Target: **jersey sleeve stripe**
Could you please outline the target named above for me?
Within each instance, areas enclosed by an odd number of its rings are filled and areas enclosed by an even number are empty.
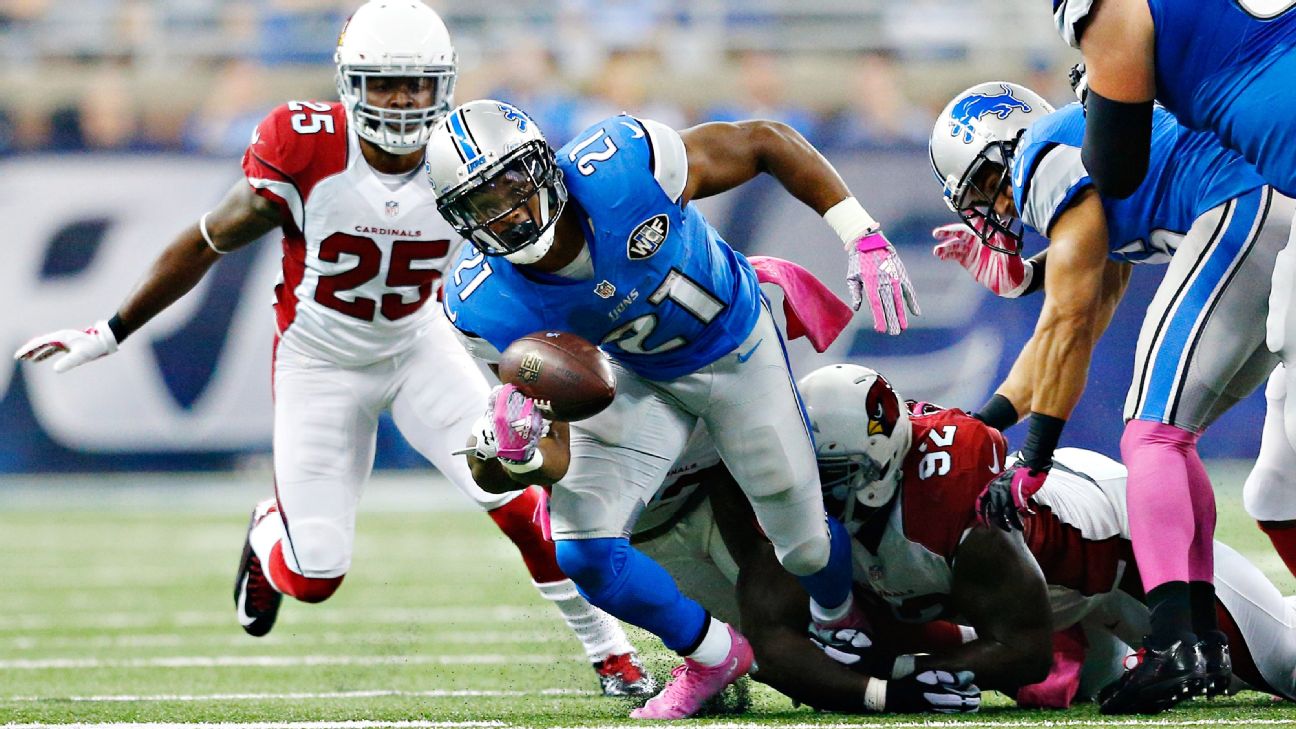
[[[1029,175],[1024,197],[1023,221],[1046,237],[1055,220],[1074,200],[1077,195],[1091,184],[1089,176],[1082,163],[1080,149],[1063,145],[1058,145],[1037,157],[1038,161]]]
[[[681,136],[673,129],[659,122],[636,119],[646,132],[646,138],[650,151],[650,162],[653,174],[660,187],[673,202],[679,202],[687,183],[688,169],[687,152]]]
[[[272,179],[248,177],[246,181],[257,191],[266,191],[282,200],[287,206],[293,218],[294,223],[298,230],[303,230],[304,218],[302,201],[294,185],[290,183]]]

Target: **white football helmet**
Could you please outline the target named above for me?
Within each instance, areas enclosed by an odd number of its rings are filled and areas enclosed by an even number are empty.
[[[857,519],[854,512],[857,503],[873,511],[891,501],[902,478],[902,466],[912,440],[912,427],[906,405],[884,377],[871,368],[852,364],[839,364],[820,368],[800,379],[798,385],[814,434],[822,487],[826,502],[851,532],[857,531],[866,513]]]
[[[1051,105],[1036,93],[1020,85],[1006,82],[989,82],[976,85],[957,95],[939,115],[929,142],[929,153],[934,173],[941,184],[947,205],[981,236],[984,244],[1007,253],[1019,251],[1022,232],[1019,221],[1005,219],[994,212],[993,202],[1012,184],[1008,173],[1017,140],[1030,124],[1053,112]],[[1017,242],[1016,250],[1005,249],[991,242],[996,231],[1009,236]]]
[[[419,149],[426,143],[433,125],[451,109],[456,75],[456,57],[446,27],[436,12],[418,0],[370,0],[355,11],[342,28],[334,59],[337,66],[336,80],[340,99],[347,111],[351,125],[360,137],[393,154],[406,154]],[[410,109],[392,109],[367,103],[368,80],[378,76],[426,78],[431,85],[432,101],[430,106]]]
[[[494,100],[478,100],[459,106],[435,126],[426,150],[425,169],[436,195],[439,212],[460,234],[486,255],[503,256],[512,263],[526,265],[539,261],[553,245],[555,224],[567,201],[567,191],[555,160],[554,152],[533,120],[516,107]]]

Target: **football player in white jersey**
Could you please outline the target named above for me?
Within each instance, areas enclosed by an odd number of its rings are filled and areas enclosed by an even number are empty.
[[[388,410],[405,438],[493,519],[518,548],[540,593],[556,604],[585,647],[607,694],[649,694],[654,688],[618,623],[586,602],[558,567],[553,548],[534,522],[538,488],[494,496],[476,487],[462,459],[450,455],[474,420],[489,389],[483,376],[457,341],[439,306],[429,304],[457,237],[437,212],[433,190],[419,173],[431,128],[451,107],[457,59],[440,16],[418,0],[396,0],[363,4],[342,29],[335,58],[340,102],[291,102],[272,111],[255,131],[242,163],[245,176],[212,211],[178,235],[112,317],[82,330],[61,330],[30,340],[14,356],[31,361],[50,359],[59,373],[115,352],[124,339],[194,287],[220,257],[279,227],[283,230],[283,267],[274,292],[278,334],[273,365],[275,495],[255,507],[236,581],[235,600],[239,622],[251,636],[271,630],[284,593],[307,603],[324,601],[337,590],[350,566],[357,504],[372,468],[379,414]]]
[[[976,521],[980,474],[1010,467],[1015,459],[977,445],[1004,443],[995,429],[959,411],[923,406],[889,432],[913,432],[894,478],[888,465],[897,463],[892,440],[878,437],[875,412],[888,412],[888,406],[863,408],[864,394],[851,394],[869,380],[866,368],[840,365],[821,369],[800,380],[801,390],[816,433],[828,509],[855,528],[855,581],[881,597],[901,621],[925,622],[945,616],[973,626],[965,645],[926,649],[927,656],[872,653],[858,636],[824,636],[844,657],[854,652],[872,672],[898,675],[913,668],[973,669],[983,685],[995,686],[991,671],[1009,675],[1037,662],[1040,650],[1021,651],[1024,636],[1037,635],[1040,616],[1022,610],[1022,603],[1036,602],[1045,584],[1053,632],[1051,668],[1046,679],[1016,688],[1016,697],[1022,705],[1064,707],[1077,697],[1109,697],[1123,671],[1122,662],[1149,627],[1149,615],[1130,542],[1125,466],[1097,453],[1071,448],[1059,449],[1044,485],[1031,499],[1029,513],[1022,514],[1023,535],[1012,534],[1013,551],[994,553],[995,528]],[[1253,688],[1289,699],[1296,697],[1296,609],[1256,567],[1228,546],[1215,542],[1215,576],[1223,653],[1198,662],[1193,688],[1214,696],[1229,688],[1229,671]],[[1022,551],[1036,563],[1027,574],[1013,566]],[[1168,695],[1148,712],[1167,708],[1178,696]],[[990,574],[970,574],[989,559]],[[1008,577],[992,566],[999,559],[1008,567]],[[876,625],[874,639],[888,637]]]

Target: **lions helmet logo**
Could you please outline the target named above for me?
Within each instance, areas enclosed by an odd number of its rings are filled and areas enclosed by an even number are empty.
[[[632,260],[641,260],[654,255],[665,241],[669,233],[669,217],[665,214],[659,214],[638,225],[632,232],[627,241],[627,249],[628,257]]]
[[[1001,120],[1006,120],[1014,111],[1031,112],[1033,108],[1024,101],[1015,97],[1012,90],[1007,84],[1000,84],[1003,93],[995,94],[971,94],[956,103],[950,113],[950,136],[957,136],[962,132],[964,143],[971,144],[974,140],[973,124],[991,113]]]
[[[868,425],[868,433],[870,437],[880,434],[889,438],[892,434],[900,417],[900,401],[894,390],[886,379],[878,375],[871,386],[865,400],[867,409]]]

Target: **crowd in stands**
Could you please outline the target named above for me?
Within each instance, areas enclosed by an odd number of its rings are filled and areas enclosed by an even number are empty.
[[[949,42],[896,43],[885,28],[904,27],[908,15],[884,12],[895,4],[861,0],[859,11],[845,12],[841,2],[770,0],[430,0],[448,21],[460,50],[459,100],[492,96],[514,103],[532,114],[551,138],[560,144],[593,121],[624,110],[674,126],[757,117],[783,120],[826,149],[924,144],[946,91],[915,88],[909,62],[963,64],[978,47]],[[331,60],[333,39],[357,0],[0,0],[0,133],[0,154],[34,151],[180,151],[222,156],[240,155],[256,122],[273,106],[289,98],[334,99]],[[1057,102],[1067,101],[1063,65],[1055,56],[1027,52],[1018,77]],[[852,47],[818,28],[852,23],[872,34]],[[957,40],[963,36],[952,30],[938,37]],[[805,35],[822,35],[822,48]]]

